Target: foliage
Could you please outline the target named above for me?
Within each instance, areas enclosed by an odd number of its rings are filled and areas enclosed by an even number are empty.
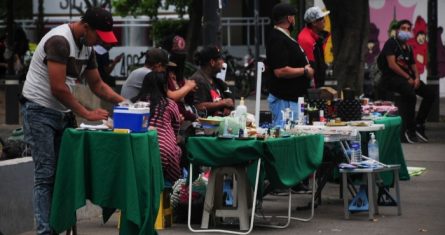
[[[156,43],[157,44],[161,44],[166,38],[174,36],[172,35],[177,35],[184,36],[186,33],[187,28],[188,24],[188,20],[174,20],[171,19],[167,20],[162,20],[154,21],[153,24],[153,31],[152,31],[154,39]]]
[[[159,8],[162,7],[166,9],[171,5],[174,5],[178,14],[181,19],[186,12],[188,7],[192,0],[166,0],[163,6],[161,0],[113,0],[113,6],[118,14],[125,16],[130,15],[136,16],[141,15],[146,15],[152,18],[157,18]]]

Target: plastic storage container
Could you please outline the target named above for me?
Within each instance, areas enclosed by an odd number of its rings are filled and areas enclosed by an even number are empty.
[[[149,108],[140,108],[124,107],[116,106],[114,109],[113,119],[114,125],[114,129],[128,129],[132,132],[140,133],[148,131],[149,124],[150,110]]]

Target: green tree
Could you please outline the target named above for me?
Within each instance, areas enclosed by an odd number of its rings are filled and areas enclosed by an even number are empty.
[[[201,42],[201,27],[200,27],[202,15],[202,0],[166,0],[164,5],[162,5],[161,0],[113,0],[112,4],[117,13],[123,16],[131,15],[135,16],[142,15],[146,15],[150,17],[155,21],[157,20],[158,10],[161,7],[168,8],[168,6],[173,5],[176,7],[176,11],[181,19],[186,12],[189,16],[189,23],[187,29],[187,33],[186,37],[188,52],[188,59],[191,60],[193,53],[196,48]]]

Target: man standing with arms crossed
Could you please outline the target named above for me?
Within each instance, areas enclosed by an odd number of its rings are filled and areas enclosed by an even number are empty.
[[[100,121],[108,118],[108,112],[103,109],[88,110],[73,96],[72,92],[77,82],[85,79],[93,93],[103,99],[113,103],[124,102],[124,98],[115,93],[110,87],[101,80],[97,67],[94,50],[92,46],[100,42],[115,44],[117,40],[112,31],[113,21],[111,13],[101,8],[90,8],[79,22],[64,24],[53,29],[42,38],[33,56],[23,89],[22,96],[22,110],[25,140],[30,146],[35,167],[34,174],[35,179],[33,196],[35,217],[37,225],[37,234],[42,235],[52,234],[49,223],[50,211],[58,154],[64,128],[73,127],[75,122],[74,113],[90,121]]]
[[[298,97],[304,97],[306,94],[314,75],[314,71],[310,65],[304,52],[296,40],[290,36],[290,32],[294,27],[296,10],[292,5],[285,3],[280,3],[274,6],[272,13],[272,18],[274,22],[274,28],[270,34],[269,39],[266,45],[267,62],[272,72],[272,75],[269,84],[269,91],[270,93],[268,98],[269,108],[272,113],[273,121],[273,126],[280,125],[282,118],[281,111],[289,107],[296,115],[298,109],[297,105]]]

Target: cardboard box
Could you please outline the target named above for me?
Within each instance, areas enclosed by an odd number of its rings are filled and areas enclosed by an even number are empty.
[[[149,124],[150,110],[149,108],[141,108],[123,107],[117,106],[114,108],[113,121],[114,125],[114,129],[128,129],[132,132],[140,133],[148,131]]]

